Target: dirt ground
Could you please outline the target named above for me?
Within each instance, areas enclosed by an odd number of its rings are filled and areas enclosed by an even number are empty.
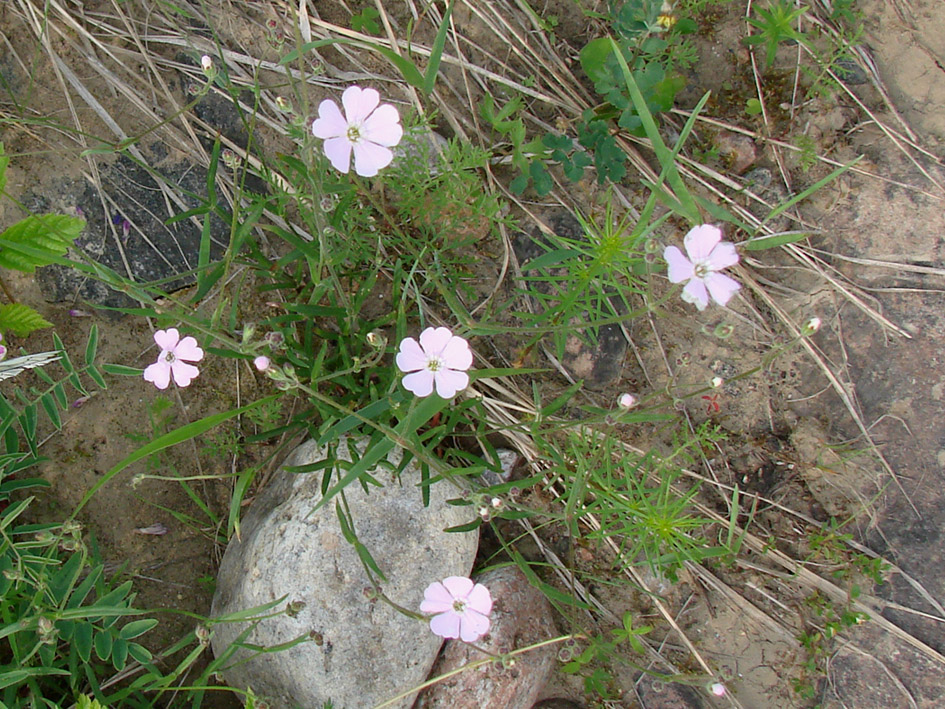
[[[810,352],[789,349],[764,373],[724,385],[717,411],[700,398],[687,403],[685,413],[693,427],[710,418],[731,435],[709,462],[705,475],[761,497],[752,528],[804,559],[813,530],[829,516],[856,514],[856,541],[896,564],[886,583],[863,590],[875,621],[845,632],[825,655],[825,676],[814,681],[823,707],[939,707],[945,705],[945,498],[945,377],[941,374],[945,348],[945,255],[941,234],[945,233],[945,52],[941,40],[945,6],[937,0],[862,0],[865,47],[881,82],[850,85],[798,107],[793,129],[804,129],[832,159],[843,162],[862,154],[865,160],[803,205],[798,218],[816,227],[809,252],[841,289],[849,285],[878,316],[871,317],[787,255],[768,250],[746,258],[742,274],[784,296],[797,322],[816,315],[824,321]],[[81,516],[106,562],[135,579],[138,607],[208,613],[223,544],[230,483],[227,478],[195,479],[191,484],[211,514],[199,509],[175,477],[228,476],[274,454],[271,446],[238,450],[237,442],[255,426],[244,419],[208,438],[167,451],[122,473],[97,493]],[[650,578],[676,622],[729,686],[734,699],[712,700],[658,693],[630,669],[616,679],[624,697],[615,706],[726,706],[790,708],[814,705],[792,689],[807,656],[797,637],[812,625],[794,581],[806,571],[829,573],[829,562],[779,566],[758,547],[733,569],[687,570],[675,586]],[[209,359],[192,387],[165,395],[139,380],[111,378],[107,389],[64,416],[64,428],[44,442],[41,475],[53,484],[32,509],[37,519],[58,520],[68,514],[100,477],[154,434],[258,398],[272,387],[248,367]],[[710,310],[697,322],[682,304],[658,323],[659,345],[648,323],[636,323],[620,380],[592,397],[606,403],[628,387],[660,386],[658,371],[668,359],[683,381],[698,383],[757,367],[786,334],[750,325],[754,313],[770,313],[770,303],[749,285],[750,298],[735,305],[737,332],[725,341],[704,336],[722,319]],[[107,217],[124,199],[82,204],[110,162],[79,159],[84,143],[47,130],[6,124],[0,135],[12,159],[8,190],[14,197],[58,211],[100,210],[100,249],[111,252],[120,241]],[[46,55],[30,51],[34,40],[19,1],[0,7],[0,27],[8,42],[0,51],[0,69],[9,90],[0,94],[0,110],[12,111],[10,88],[35,116],[76,117],[89,133],[113,138],[99,111],[74,97],[70,107]],[[4,282],[18,300],[37,307],[73,353],[83,352],[91,321],[99,326],[101,361],[145,367],[153,356],[150,330],[144,319],[70,315],[70,308],[90,309],[74,298],[49,303],[33,277],[3,273]],[[738,2],[714,14],[712,32],[703,31],[690,87],[716,90],[719,96],[748,69],[737,39],[744,7]],[[80,73],[128,136],[140,133],[154,122],[161,95],[142,111],[84,65]],[[546,3],[545,14],[557,14],[559,51],[573,63],[589,29],[571,2]],[[270,62],[278,54],[262,40],[264,22],[276,8],[253,9],[256,25],[222,24],[220,37]],[[156,651],[193,629],[193,619],[169,612],[149,641]],[[863,450],[868,444],[850,412],[854,410],[887,463],[871,458],[824,458],[834,445]],[[764,198],[779,200],[777,160],[766,143],[755,139],[752,165],[776,176]],[[599,599],[617,616],[640,601],[636,591],[599,588]],[[460,29],[479,43],[496,42],[470,12],[456,12]],[[576,679],[557,675],[547,695],[582,697]],[[802,188],[830,170],[820,165],[808,176],[788,156],[788,171]],[[155,204],[151,186],[122,184],[122,191],[145,206]],[[67,35],[53,39],[65,65],[81,56]],[[37,352],[51,346],[47,332],[13,344]],[[168,90],[184,102],[187,80],[167,70]],[[189,159],[180,146],[169,143],[162,164],[181,165]],[[687,655],[678,635],[666,630],[663,641],[678,658]],[[722,119],[740,117],[741,106],[726,106],[723,97],[714,106]],[[600,194],[593,186],[577,186],[589,212]],[[146,221],[142,207],[140,239],[174,210]],[[323,18],[343,25],[350,18],[341,8],[330,7]],[[12,223],[17,211],[7,202],[0,206],[0,224]],[[161,522],[169,531],[156,537],[136,531]],[[812,353],[838,374],[833,388]],[[263,133],[266,149],[284,148],[277,135]],[[223,129],[224,120],[205,108],[202,119]],[[163,477],[131,485],[140,473]],[[786,62],[798,50],[785,48],[778,59]],[[715,510],[722,501],[708,497],[701,503]]]

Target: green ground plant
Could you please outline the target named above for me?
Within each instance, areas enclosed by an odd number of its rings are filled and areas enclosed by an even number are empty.
[[[633,211],[618,209],[611,191],[603,215],[584,215],[580,237],[545,236],[507,303],[497,303],[476,289],[477,251],[517,226],[505,202],[483,186],[483,175],[499,155],[459,139],[440,144],[429,138],[433,113],[403,116],[409,148],[376,177],[338,172],[311,131],[307,87],[291,74],[281,106],[291,151],[238,161],[218,137],[212,144],[205,196],[174,220],[220,218],[231,226],[222,256],[211,257],[209,227],[205,225],[191,292],[168,293],[164,282],[136,282],[90,260],[65,260],[66,239],[50,262],[67,263],[136,300],[126,315],[150,318],[155,329],[179,328],[197,339],[208,357],[259,369],[272,392],[182,424],[169,399],[155,399],[138,449],[103,475],[73,512],[74,519],[98,491],[124,472],[178,482],[204,517],[166,510],[191,528],[212,528],[227,538],[239,532],[243,508],[266,464],[280,457],[289,441],[309,437],[328,447],[325,459],[291,472],[321,476],[323,500],[337,509],[346,535],[378,590],[384,574],[343,510],[347,485],[374,483],[370,471],[395,449],[420,465],[419,495],[429,496],[429,485],[453,485],[456,504],[469,508],[470,522],[450,531],[461,533],[484,527],[501,539],[501,563],[515,562],[565,613],[588,606],[543,578],[502,533],[503,521],[564,528],[572,546],[614,550],[609,566],[587,573],[587,580],[615,584],[614,575],[639,566],[671,584],[685,568],[736,559],[742,544],[740,491],[726,494],[727,516],[720,519],[698,509],[701,487],[684,474],[726,437],[715,424],[689,427],[676,409],[710,389],[670,385],[625,409],[574,402],[580,381],[546,396],[537,379],[547,373],[518,366],[479,367],[469,372],[473,397],[412,396],[391,361],[404,341],[424,327],[442,323],[481,352],[500,336],[516,337],[516,347],[529,352],[546,338],[559,358],[576,329],[593,346],[599,327],[664,316],[679,287],[652,298],[662,227],[725,222],[747,234],[742,250],[756,252],[799,242],[807,232],[768,234],[689,188],[679,162],[709,96],[704,96],[668,145],[658,122],[683,87],[681,72],[694,58],[687,36],[697,28],[683,13],[703,11],[707,2],[693,0],[674,9],[657,0],[611,1],[602,17],[611,35],[589,41],[579,57],[602,102],[582,115],[573,136],[550,132],[529,140],[520,97],[483,98],[478,113],[500,137],[517,174],[509,191],[547,195],[554,185],[547,166],[556,162],[571,182],[593,166],[601,183],[625,180],[627,157],[618,137],[645,137],[655,156],[656,176],[643,182],[644,197]],[[184,655],[176,665],[161,665],[137,640],[159,622],[134,606],[131,583],[108,578],[75,520],[41,527],[14,524],[28,509],[29,497],[0,511],[3,546],[1,661],[12,672],[0,687],[12,701],[24,689],[53,701],[138,706],[161,701],[187,676],[186,702],[197,708],[237,647],[250,647],[248,627],[228,653],[211,660],[206,652],[214,624],[291,612],[282,599],[232,618],[208,620],[164,651],[160,660]],[[88,397],[85,376],[104,390],[105,374],[142,377],[137,367],[96,364],[97,335],[93,327],[83,367],[75,367],[55,338],[65,376],[60,382],[37,370],[47,389],[15,390],[11,400],[0,397],[6,453],[0,460],[0,498],[44,484],[38,479],[9,479],[38,462],[37,414],[42,409],[57,430],[70,399],[65,385]],[[616,657],[644,655],[652,628],[627,613],[621,627],[585,635],[586,647],[566,644],[564,671],[582,675],[587,691],[607,700],[617,696],[607,663]],[[276,442],[263,461],[236,468],[225,515],[213,510],[195,485],[163,457],[172,447],[197,444],[205,454],[238,457],[239,447]],[[494,437],[526,436],[547,467],[522,479],[486,485],[482,475],[502,472]],[[408,56],[369,44],[423,97],[432,96],[452,3],[443,15],[424,71]],[[807,40],[794,30],[795,6],[778,2],[751,19],[770,64],[781,42]],[[533,374],[522,422],[496,422],[483,393],[491,380],[518,381]],[[210,66],[205,78],[231,98],[253,145],[259,100],[247,111],[230,76]],[[816,606],[828,629],[801,639],[814,655],[822,655],[826,636],[851,626],[860,616]],[[652,425],[662,441],[641,452],[625,448],[614,433],[618,425]],[[306,53],[337,42],[303,41],[282,56],[279,66],[303,66]],[[379,14],[365,9],[351,19],[353,30],[380,36]],[[843,168],[769,211],[763,225],[843,172]],[[37,258],[42,238],[32,236],[28,247],[0,237],[0,251]],[[215,182],[222,167],[234,172],[235,196],[226,204]],[[136,679],[112,685],[105,678],[124,669],[131,658],[144,668]],[[340,465],[338,451],[353,433],[367,438],[365,449],[350,448],[351,465]],[[522,489],[534,489],[556,500],[552,509],[521,502]],[[140,137],[94,149],[126,155]],[[696,672],[660,678],[702,684],[713,677]],[[307,639],[303,636],[278,647],[253,650],[274,653]],[[253,423],[252,434],[233,427],[244,419]],[[251,178],[263,180],[266,190],[250,190]],[[242,694],[248,706],[261,705],[251,693]],[[268,310],[255,307],[260,298],[277,306]]]

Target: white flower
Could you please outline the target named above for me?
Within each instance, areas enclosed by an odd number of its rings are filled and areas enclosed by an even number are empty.
[[[700,310],[704,310],[709,303],[710,297],[723,307],[741,286],[738,282],[719,272],[723,268],[735,265],[739,259],[733,244],[721,241],[722,233],[718,227],[708,224],[695,227],[688,232],[684,238],[684,245],[688,258],[675,246],[667,247],[664,251],[664,257],[668,265],[668,279],[675,284],[688,281],[681,296],[684,301],[692,303]]]
[[[438,395],[445,399],[449,399],[468,386],[469,377],[466,371],[472,366],[473,356],[467,341],[461,337],[453,335],[449,329],[444,327],[424,329],[420,336],[419,342],[409,337],[400,342],[400,350],[396,357],[396,364],[401,371],[407,373],[403,380],[404,387],[421,398],[431,394],[435,388]]]
[[[342,173],[348,173],[353,151],[356,174],[365,177],[373,177],[393,160],[392,148],[400,142],[403,132],[397,109],[391,104],[379,104],[380,96],[375,89],[352,86],[343,91],[342,100],[345,112],[344,117],[334,100],[323,100],[319,107],[319,117],[311,124],[314,137],[325,139],[323,148],[332,165]]]

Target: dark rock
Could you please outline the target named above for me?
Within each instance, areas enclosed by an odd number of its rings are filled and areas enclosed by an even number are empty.
[[[555,646],[547,646],[515,656],[513,666],[503,667],[491,662],[455,675],[424,690],[418,699],[414,709],[530,709],[544,686],[553,667],[556,651]],[[510,566],[488,572],[476,580],[490,590],[494,601],[490,632],[475,644],[492,653],[503,654],[553,637],[557,634],[550,605],[541,592],[532,586],[518,567]],[[487,657],[470,645],[449,639],[430,676],[438,676]]]
[[[207,171],[188,160],[169,161],[164,145],[157,143],[151,146],[149,159],[152,164],[162,164],[157,176],[123,154],[114,163],[100,167],[102,191],[109,198],[108,211],[103,211],[100,193],[86,181],[64,180],[59,185],[45,185],[43,193],[25,196],[24,201],[34,214],[54,211],[72,213],[77,207],[88,224],[74,245],[97,262],[138,283],[160,282],[162,291],[170,292],[194,283],[194,275],[184,273],[197,267],[201,240],[200,220],[183,220],[168,224],[166,220],[200,204],[199,195],[206,195]],[[51,265],[37,270],[37,280],[46,298],[53,301],[80,301],[111,307],[134,307],[137,303],[126,294],[114,290],[74,269]],[[213,215],[210,222],[211,258],[220,258],[229,239],[229,224]],[[182,206],[166,199],[160,183],[180,198]]]
[[[578,703],[568,699],[562,698],[549,698],[541,701],[533,705],[532,709],[584,709],[584,705]]]

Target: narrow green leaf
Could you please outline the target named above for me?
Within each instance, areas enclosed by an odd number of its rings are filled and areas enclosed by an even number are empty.
[[[142,369],[117,364],[103,363],[101,366],[102,371],[110,375],[142,377],[143,373]]]
[[[83,662],[87,662],[90,660],[93,643],[93,633],[94,627],[91,623],[85,622],[80,622],[76,625],[73,644]]]
[[[758,251],[772,248],[800,241],[806,238],[811,233],[808,231],[791,231],[763,236],[751,239],[743,243],[742,246],[745,250],[752,251]]]
[[[160,622],[154,618],[149,618],[130,622],[123,626],[119,632],[120,637],[126,640],[130,640],[139,637],[153,628]]]
[[[62,429],[62,422],[59,413],[59,409],[53,396],[47,393],[40,398],[40,402],[49,419],[53,424],[57,431]]]
[[[451,0],[447,8],[431,49],[429,61],[423,83],[423,91],[425,95],[429,95],[432,91],[434,87],[446,40],[449,27],[449,23],[455,0]]]
[[[88,341],[85,353],[85,363],[90,366],[93,365],[97,352],[98,340],[98,333],[97,324],[92,324],[90,331]]]
[[[96,654],[101,661],[107,661],[111,655],[113,640],[111,633],[107,631],[100,631],[95,635],[94,646]]]
[[[86,370],[86,372],[91,379],[102,389],[107,389],[107,384],[104,379],[102,375],[95,366],[90,365]]]

